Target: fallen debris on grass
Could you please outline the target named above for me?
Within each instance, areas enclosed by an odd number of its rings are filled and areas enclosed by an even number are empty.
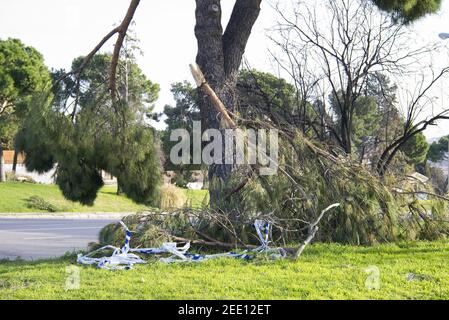
[[[271,224],[260,220],[256,220],[254,225],[261,244],[258,248],[249,251],[246,250],[240,253],[232,252],[211,255],[193,254],[187,252],[191,246],[189,241],[182,247],[178,247],[178,243],[170,242],[163,243],[159,248],[130,248],[130,241],[133,233],[121,220],[120,223],[126,233],[125,242],[124,246],[120,248],[110,245],[105,246],[85,255],[79,254],[76,261],[80,264],[89,265],[97,265],[98,268],[110,270],[116,270],[121,269],[129,270],[136,264],[144,264],[148,262],[136,254],[154,255],[168,253],[170,257],[160,259],[159,261],[166,263],[183,262],[197,262],[220,258],[232,258],[250,260],[255,254],[262,253],[269,255],[273,258],[285,258],[286,254],[285,250],[281,248],[269,248],[269,238],[271,230]],[[98,258],[94,257],[96,254],[106,250],[113,250],[112,255]]]

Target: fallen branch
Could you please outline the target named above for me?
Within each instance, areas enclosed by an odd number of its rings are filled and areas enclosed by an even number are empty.
[[[305,248],[313,239],[315,237],[318,230],[318,225],[322,218],[324,217],[325,213],[332,209],[340,206],[339,202],[330,206],[323,210],[317,220],[309,226],[309,233],[307,237],[303,242],[296,252],[295,257],[295,259],[299,259]]]
[[[190,66],[191,72],[193,76],[197,86],[210,98],[213,105],[219,114],[221,114],[229,128],[234,129],[238,129],[237,125],[234,121],[230,116],[230,113],[215,92],[210,86],[207,81],[204,75],[197,64],[191,64]],[[269,163],[272,163],[283,173],[296,185],[299,187],[298,183],[296,181],[289,173],[279,166],[279,163],[272,158],[265,154],[263,155]],[[245,143],[247,144],[250,150],[257,150],[257,146],[246,139]],[[243,184],[242,188],[245,186]]]

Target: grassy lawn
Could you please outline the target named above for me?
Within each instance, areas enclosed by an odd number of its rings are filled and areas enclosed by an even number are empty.
[[[191,207],[195,208],[202,207],[205,203],[207,206],[207,204],[209,200],[209,194],[207,190],[192,190],[186,189],[184,190],[188,199],[188,201]]]
[[[314,245],[307,248],[300,261],[273,261],[257,260],[249,262],[233,260],[219,260],[196,264],[177,264],[167,265],[159,263],[138,266],[131,271],[106,271],[84,266],[80,267],[80,289],[65,291],[65,284],[67,276],[66,267],[74,263],[74,257],[67,257],[52,261],[24,262],[0,262],[0,299],[254,299],[449,299],[449,255],[448,244],[441,242],[430,243],[422,242],[407,245],[384,245],[370,248],[333,245]],[[364,284],[369,275],[364,271],[370,266],[377,266],[380,271],[380,290],[370,290]],[[415,275],[414,279],[407,279],[410,273]]]
[[[64,212],[135,212],[149,209],[145,206],[136,204],[132,201],[124,196],[116,196],[116,187],[110,186],[103,187],[100,191],[93,207],[84,206],[80,204],[65,200],[57,186],[53,185],[34,184],[14,182],[7,182],[5,183],[0,183],[0,213],[8,213],[45,212],[45,211],[27,207],[26,199],[34,196],[38,196],[55,206]],[[207,191],[199,190],[185,190],[189,199],[192,203],[192,206],[197,206],[201,204],[203,199],[207,195]]]

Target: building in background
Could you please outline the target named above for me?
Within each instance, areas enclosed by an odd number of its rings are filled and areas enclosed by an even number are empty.
[[[17,180],[30,180],[34,181],[38,183],[47,184],[53,184],[55,180],[55,168],[46,173],[41,174],[37,172],[28,172],[24,164],[24,159],[25,159],[23,154],[19,154],[17,158],[16,173],[15,175]],[[13,172],[14,155],[14,151],[4,151],[5,170],[7,175]]]

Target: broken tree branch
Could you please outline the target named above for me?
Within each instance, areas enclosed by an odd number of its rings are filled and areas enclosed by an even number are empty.
[[[227,125],[232,129],[236,129],[238,127],[234,121],[230,116],[225,106],[215,92],[208,83],[204,75],[197,64],[191,64],[190,66],[191,72],[195,80],[197,86],[210,98],[212,103],[216,109],[219,114],[221,114]]]
[[[199,66],[195,63],[190,65],[191,72],[198,88],[200,88],[211,100],[212,104],[215,108],[218,113],[221,114],[228,127],[232,129],[237,129],[237,125],[230,115],[230,111],[226,107],[218,96],[208,83],[206,79]],[[311,142],[304,138],[304,142],[310,149],[314,153],[328,158],[335,162],[338,162],[338,159],[327,152],[317,147]],[[296,186],[300,187],[295,179],[285,170],[279,166],[279,163],[270,157],[266,153],[265,158],[271,163],[272,163],[293,182]],[[246,141],[250,149],[257,150],[257,146],[250,142],[251,141]]]
[[[85,68],[88,66],[92,59],[98,52],[117,32],[119,36],[115,45],[111,63],[110,72],[109,88],[111,92],[112,101],[115,102],[116,98],[116,71],[118,63],[120,51],[128,29],[130,25],[139,4],[141,0],[132,0],[124,19],[121,24],[110,31],[89,53],[83,60],[80,66],[76,69],[64,74],[54,83],[53,88],[57,87],[60,83],[70,76],[75,76],[76,80],[75,91],[75,100],[74,109],[72,113],[72,120],[76,113],[79,98],[81,79],[81,75]]]
[[[340,206],[339,202],[328,207],[322,211],[320,215],[314,223],[310,224],[309,229],[309,233],[307,237],[303,242],[296,252],[295,256],[295,260],[299,258],[303,252],[305,248],[313,239],[315,237],[318,230],[318,225],[319,223],[326,213],[332,209],[339,207]]]
[[[116,72],[120,54],[121,49],[129,27],[139,4],[141,0],[132,0],[124,19],[118,28],[118,38],[114,48],[114,50],[111,62],[110,73],[109,87],[111,94],[113,104],[116,100],[117,95],[116,94]]]

